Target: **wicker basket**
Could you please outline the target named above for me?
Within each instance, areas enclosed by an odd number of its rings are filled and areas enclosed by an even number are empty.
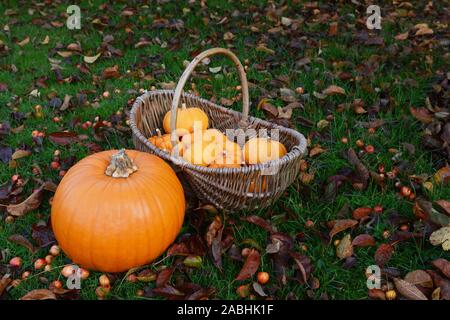
[[[183,180],[187,180],[192,189],[199,198],[210,202],[219,208],[227,210],[264,208],[278,199],[298,175],[301,156],[306,152],[306,138],[298,132],[266,121],[248,116],[249,108],[249,100],[248,85],[244,68],[238,59],[231,51],[221,48],[213,48],[200,53],[187,67],[177,85],[175,91],[167,90],[160,90],[150,91],[137,98],[131,110],[130,123],[134,142],[136,149],[155,154],[169,162]],[[288,153],[279,159],[260,164],[245,166],[238,168],[209,168],[192,164],[179,157],[174,156],[158,148],[149,142],[147,138],[157,133],[156,128],[162,128],[162,120],[167,111],[172,110],[171,127],[173,133],[176,123],[176,110],[180,103],[185,103],[187,107],[198,107],[207,113],[210,121],[210,126],[223,132],[227,129],[246,129],[251,128],[257,131],[261,129],[278,129],[279,141],[286,146]],[[243,106],[243,113],[227,109],[214,103],[191,94],[182,93],[183,87],[197,64],[207,57],[216,54],[222,54],[230,58],[235,64],[238,70],[242,86]],[[172,139],[175,144],[176,135]]]

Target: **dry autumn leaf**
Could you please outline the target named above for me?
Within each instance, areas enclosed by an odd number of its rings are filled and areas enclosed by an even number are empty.
[[[336,248],[336,255],[341,259],[345,259],[353,255],[353,247],[352,243],[351,236],[352,235],[348,234],[342,239],[341,240]]]
[[[446,214],[450,216],[450,201],[445,200],[441,199],[443,200],[439,200],[435,202],[444,210]]]
[[[410,111],[413,116],[418,120],[423,123],[427,124],[432,122],[433,120],[433,115],[425,108],[424,107],[420,108],[416,108],[410,107]]]
[[[6,210],[10,215],[18,217],[22,216],[31,211],[36,209],[40,206],[42,199],[42,194],[44,190],[54,191],[54,187],[53,187],[51,182],[46,182],[37,189],[26,199],[22,202],[18,204],[11,204],[6,206]]]
[[[395,36],[395,39],[399,41],[402,41],[407,39],[409,35],[409,32],[404,32],[406,33],[401,33]]]
[[[9,274],[4,274],[0,280],[0,298],[1,298],[6,289],[11,282],[12,280]]]
[[[69,51],[57,51],[57,54],[63,58],[67,58],[71,56],[72,56],[73,52]]]
[[[346,93],[344,88],[334,85],[330,85],[329,87],[324,90],[323,90],[322,94],[324,94],[328,96],[339,94],[341,95],[345,95]]]
[[[49,43],[50,39],[50,38],[47,34],[41,43],[43,45],[45,45]]]
[[[217,236],[217,234],[222,227],[222,221],[220,217],[221,216],[215,216],[214,220],[213,221],[208,228],[208,230],[206,234],[206,239],[208,246],[211,246],[215,237]]]
[[[27,37],[22,40],[22,41],[16,43],[21,47],[22,47],[29,43],[30,41],[30,37],[27,36]]]
[[[375,256],[375,261],[378,266],[383,267],[391,258],[394,250],[392,246],[393,245],[387,244],[381,244],[376,251]]]
[[[353,246],[362,247],[371,246],[375,246],[376,243],[374,237],[368,234],[360,234],[354,238],[352,242]]]
[[[426,271],[422,270],[416,270],[408,273],[404,278],[404,280],[414,285],[419,285],[423,287],[429,288],[433,288],[433,282],[431,277]]]
[[[361,207],[356,209],[355,209],[352,214],[353,218],[357,220],[359,220],[363,218],[368,216],[372,212],[372,208],[366,207]]]
[[[83,61],[84,59],[84,62],[91,64],[95,62],[101,55],[102,54],[101,52],[99,53],[94,56],[84,56]]]
[[[445,166],[441,168],[434,174],[434,177],[433,177],[436,183],[445,185],[450,182],[450,168],[449,166]]]
[[[398,278],[394,278],[394,282],[397,289],[400,294],[406,298],[412,300],[428,300],[426,296],[414,285],[404,280]]]
[[[255,249],[251,249],[251,250],[245,261],[244,265],[239,273],[236,277],[235,280],[245,280],[249,278],[255,274],[259,267],[261,258],[260,257],[260,253]]]
[[[450,250],[450,226],[445,226],[433,232],[430,236],[430,243],[434,246],[442,245],[443,250],[446,251]]]
[[[440,258],[433,261],[432,260],[432,264],[435,268],[439,269],[440,272],[448,278],[450,279],[450,262],[447,260],[443,258]]]
[[[36,252],[36,248],[34,248],[33,244],[27,239],[22,235],[18,234],[15,234],[8,237],[8,241],[22,246],[26,248],[32,253]]]
[[[57,145],[63,146],[72,144],[79,141],[78,135],[76,133],[72,132],[67,132],[63,131],[65,132],[56,132],[50,133],[48,137],[50,141]]]
[[[117,65],[113,65],[115,66],[105,68],[102,73],[103,80],[104,79],[120,78],[119,66]]]
[[[425,24],[424,24],[416,31],[415,36],[431,35],[435,32]]]
[[[12,154],[11,159],[14,160],[15,160],[26,157],[30,155],[31,155],[31,151],[25,150],[17,150]]]
[[[326,149],[322,148],[319,144],[318,146],[316,146],[310,149],[309,154],[310,157],[313,157],[322,153],[326,152]]]
[[[344,219],[340,220],[335,220],[331,222],[332,225],[332,229],[329,233],[330,240],[338,233],[354,226],[358,224],[358,221],[351,219]]]
[[[31,291],[19,299],[22,300],[56,300],[56,295],[51,291],[47,289],[37,289]]]

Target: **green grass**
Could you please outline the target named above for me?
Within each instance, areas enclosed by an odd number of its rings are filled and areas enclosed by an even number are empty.
[[[248,60],[248,80],[258,86],[250,89],[252,116],[264,117],[263,111],[255,110],[263,89],[277,93],[272,81],[281,75],[289,78],[288,88],[304,87],[310,98],[303,102],[305,108],[295,110],[292,119],[300,115],[316,123],[330,113],[336,116],[327,129],[331,142],[323,142],[314,137],[312,144],[320,143],[328,151],[314,158],[307,158],[314,180],[300,192],[293,186],[270,210],[273,214],[272,221],[280,231],[293,235],[305,232],[306,254],[312,259],[315,277],[320,280],[320,288],[313,293],[317,299],[325,292],[332,299],[367,299],[364,269],[374,263],[375,248],[356,248],[357,266],[347,270],[335,255],[335,246],[322,243],[317,234],[305,228],[305,221],[314,220],[317,230],[326,230],[325,223],[336,218],[337,211],[347,202],[352,209],[379,204],[413,220],[412,203],[400,198],[391,184],[384,194],[372,181],[365,191],[357,191],[348,186],[341,188],[334,202],[323,202],[323,185],[328,177],[347,164],[341,153],[359,138],[375,147],[376,152],[361,157],[372,171],[382,162],[388,168],[392,167],[392,154],[388,152],[389,147],[404,150],[402,143],[412,143],[416,148],[416,155],[407,157],[412,166],[412,173],[433,175],[436,170],[429,152],[423,149],[420,136],[421,126],[409,113],[409,106],[422,106],[431,89],[432,77],[439,70],[448,70],[448,57],[439,46],[431,51],[417,50],[410,53],[389,56],[387,47],[396,43],[403,49],[407,44],[396,42],[394,36],[425,20],[417,7],[417,18],[386,19],[380,32],[386,47],[355,45],[353,35],[365,28],[355,23],[355,18],[364,17],[351,5],[334,5],[334,9],[321,4],[321,12],[340,13],[339,34],[333,37],[327,36],[328,24],[315,22],[310,12],[295,1],[290,1],[282,16],[307,19],[298,31],[271,36],[265,32],[275,25],[267,17],[266,10],[269,6],[261,1],[208,1],[208,8],[200,8],[199,4],[190,5],[185,1],[170,2],[163,5],[140,6],[133,18],[119,15],[126,6],[122,3],[111,5],[109,9],[100,10],[101,1],[89,1],[82,5],[82,30],[67,30],[63,16],[66,6],[53,4],[38,9],[49,15],[45,18],[36,11],[31,15],[25,10],[37,7],[11,7],[17,14],[0,16],[2,31],[7,24],[11,32],[0,32],[0,40],[9,47],[10,52],[0,57],[0,83],[6,83],[9,90],[0,93],[0,120],[10,122],[13,128],[19,125],[9,117],[13,109],[29,114],[37,104],[43,105],[44,117],[38,120],[31,114],[24,122],[24,130],[7,136],[0,143],[15,148],[32,144],[31,131],[36,130],[50,132],[68,129],[72,120],[91,121],[96,117],[107,119],[118,110],[130,110],[127,101],[137,96],[136,90],[157,87],[163,82],[177,81],[184,69],[183,62],[193,58],[192,53],[211,47],[228,47],[222,35],[229,30],[235,35],[231,48],[242,61]],[[14,169],[2,163],[0,167],[0,182],[5,183],[15,174],[20,174],[28,183],[23,194],[32,192],[33,165],[39,165],[46,180],[59,181],[58,172],[49,168],[54,150],[59,149],[63,158],[73,155],[79,160],[89,154],[86,147],[77,144],[59,148],[45,138],[42,151],[20,160]],[[6,252],[4,264],[15,255],[24,259],[23,270],[32,270],[35,258],[46,256],[46,248],[32,255],[25,249],[8,241],[10,234],[22,234],[31,239],[31,225],[50,216],[50,208],[47,197],[40,208],[10,224],[0,222],[0,248]],[[215,268],[209,256],[205,256],[202,268],[190,271],[189,278],[195,283],[216,289],[216,298],[237,299],[236,284],[233,280],[242,266],[224,256],[222,273]],[[412,270],[429,267],[432,260],[444,256],[443,250],[430,245],[427,239],[416,239],[399,244],[389,266],[398,268],[404,274]],[[355,125],[357,121],[368,121],[367,115],[355,115],[351,109],[340,113],[333,111],[340,103],[351,103],[357,98],[363,99],[366,109],[380,98],[374,88],[387,89],[395,105],[391,111],[377,115],[390,123],[373,135]],[[237,77],[230,62],[223,58],[214,57],[210,66],[225,66],[232,74],[191,79],[203,97],[230,98],[236,94]],[[90,74],[83,74],[75,66],[83,61],[83,55],[73,55],[66,59],[55,54],[53,48],[60,42],[62,52],[69,43],[79,42],[84,55],[94,55],[104,36],[110,34],[114,36],[113,46],[123,51],[123,57],[101,58],[89,66]],[[240,221],[239,217],[248,212],[235,212],[228,216],[239,223],[233,227],[235,242],[242,249],[251,238],[262,248],[266,247],[267,233],[260,228]],[[98,100],[99,108],[81,106],[62,112],[56,112],[47,106],[49,94],[53,92],[63,100],[65,94],[74,96],[82,90],[89,90],[88,101]],[[348,61],[342,69],[356,76],[360,65],[376,58],[379,66],[372,74],[358,82],[340,81],[332,62]],[[9,292],[8,298],[16,299],[33,289],[47,287],[38,279],[41,275],[51,281],[60,278],[59,269],[40,274],[34,271],[31,277]],[[136,290],[144,288],[145,284],[124,281],[113,286],[111,297],[118,299],[137,299]],[[282,299],[292,292],[299,298],[306,298],[306,286],[289,281],[287,286],[278,287],[275,297]],[[152,23],[156,18],[183,19],[185,31],[152,28]],[[381,236],[385,230],[395,231],[388,225],[386,215],[369,232],[360,227],[351,234],[370,232],[380,244],[387,241]],[[74,83],[58,83],[47,58],[61,59],[62,77],[79,76],[81,81]],[[331,84],[343,86],[347,95],[319,100],[313,97],[313,91],[320,92]],[[93,273],[82,285],[81,298],[94,300],[99,273]],[[114,135],[99,144],[105,149],[133,146],[130,134],[124,138]],[[100,76],[103,69],[118,64],[122,77],[93,84],[92,75]],[[450,199],[450,188],[437,186],[426,196],[431,200]],[[28,97],[38,77],[48,77],[46,88],[39,88],[40,98]],[[154,75],[153,79],[147,80],[135,76],[136,65],[149,61],[143,72]],[[32,23],[39,17],[48,23],[56,20],[65,24],[60,28],[46,28]],[[295,61],[306,56],[312,60],[308,71],[295,67]],[[256,44],[261,41],[276,52],[272,56],[256,50]],[[133,46],[141,36],[155,42],[151,45],[137,49]],[[92,20],[103,17],[110,19],[108,26],[101,28],[93,26]],[[158,45],[155,38],[170,45],[175,40],[179,42],[177,49],[171,51]],[[294,49],[289,47],[290,40],[303,37],[304,48]],[[271,260],[263,254],[261,269],[272,272]],[[127,25],[133,29],[133,44],[125,45]],[[306,136],[316,129],[303,127],[294,120],[293,125]],[[90,141],[94,141],[92,132],[76,127],[74,132],[88,135]],[[60,255],[53,266],[60,266],[71,261]],[[406,78],[417,81],[417,88],[402,84]],[[15,43],[29,36],[31,41],[22,48]],[[262,72],[256,65],[277,62]],[[267,218],[268,209],[251,213]],[[279,107],[285,105],[277,96],[271,102]],[[295,216],[283,221],[287,207]],[[254,22],[262,32],[254,33],[249,28]],[[106,90],[111,91],[110,99],[103,99],[100,95]],[[424,63],[426,54],[433,58],[432,66]],[[186,221],[182,233],[194,231]],[[54,115],[63,118],[60,124],[52,122]],[[349,137],[349,146],[340,142],[343,136]],[[47,45],[40,44],[46,35],[51,39]],[[242,105],[239,101],[231,107],[239,111]],[[218,23],[223,16],[229,17],[227,23]],[[295,243],[295,249],[301,253],[301,243]],[[18,69],[15,73],[9,71],[12,64]],[[163,64],[165,71],[154,74]],[[241,17],[231,16],[236,9]],[[1,13],[9,7],[1,4]],[[182,9],[190,7],[191,12],[184,13]],[[208,17],[211,21],[206,25],[203,19]],[[259,12],[260,16],[252,17],[253,12]],[[434,28],[432,17],[427,21]],[[271,286],[277,286],[275,280],[271,280]],[[394,9],[386,4],[386,11]],[[445,6],[439,1],[437,7]]]

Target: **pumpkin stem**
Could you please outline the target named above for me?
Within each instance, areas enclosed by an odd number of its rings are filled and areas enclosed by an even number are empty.
[[[185,103],[182,103],[182,110],[186,110],[187,107]]]
[[[106,175],[115,178],[126,178],[133,173],[138,170],[137,166],[133,162],[128,156],[125,151],[125,149],[120,149],[116,154],[112,155],[111,160],[105,172]]]
[[[157,128],[156,130],[158,137],[162,137],[162,133],[161,133],[160,129]]]

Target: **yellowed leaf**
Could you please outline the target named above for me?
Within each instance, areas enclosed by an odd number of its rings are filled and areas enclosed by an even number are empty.
[[[450,226],[445,226],[433,232],[430,236],[430,243],[434,246],[442,245],[442,248],[446,251],[450,250]]]
[[[31,153],[31,152],[27,150],[18,150],[14,152],[11,157],[12,160],[15,160],[26,157],[32,154]]]
[[[341,259],[345,259],[353,255],[353,248],[351,236],[352,235],[348,234],[341,240],[336,248],[336,255]]]
[[[434,179],[437,184],[447,184],[450,180],[450,167],[446,166],[438,170],[434,175]]]
[[[70,51],[57,51],[57,54],[62,57],[64,58],[68,58],[68,57],[72,56],[72,52]]]
[[[322,119],[318,121],[317,123],[317,127],[320,131],[321,130],[325,128],[329,125],[329,121],[325,120],[326,119]]]
[[[101,55],[101,53],[96,54],[98,55],[92,56],[84,56],[84,62],[91,64],[95,62]]]
[[[416,31],[415,36],[417,36],[430,35],[434,33],[434,31],[430,28],[427,26],[420,28]]]
[[[223,37],[223,38],[225,41],[229,41],[233,39],[234,38],[234,34],[230,32],[226,32]]]
[[[20,47],[22,47],[29,43],[30,41],[30,37],[27,36],[27,37],[23,39],[23,40],[17,43]]]
[[[267,47],[263,44],[261,44],[256,47],[256,51],[261,52],[262,52],[266,53],[270,55],[274,55],[275,53],[275,51]]]
[[[43,45],[45,45],[49,43],[50,38],[47,34],[44,39],[41,43]]]

